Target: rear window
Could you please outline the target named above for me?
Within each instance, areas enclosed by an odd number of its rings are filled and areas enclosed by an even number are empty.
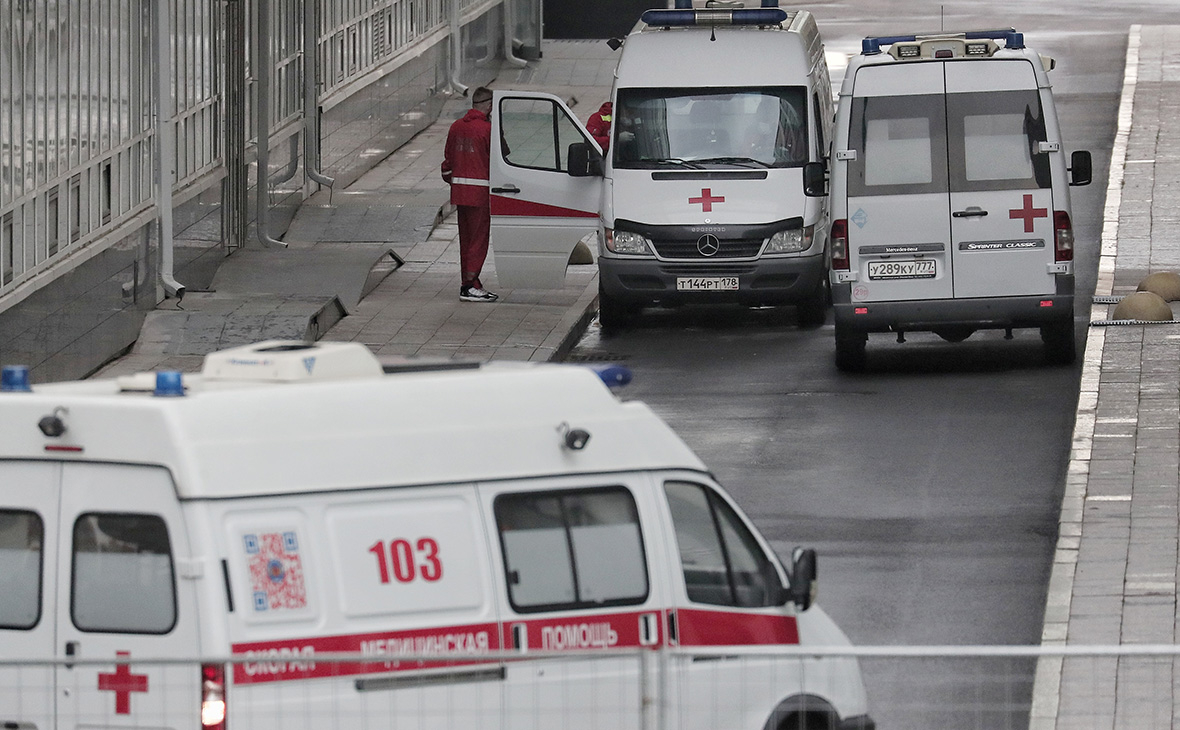
[[[849,145],[858,154],[849,164],[848,194],[854,196],[891,195],[947,192],[947,166],[945,106],[943,96],[939,95],[860,97],[854,99]]]
[[[44,531],[41,518],[33,512],[20,510],[0,510],[0,629],[28,630],[37,626],[40,617],[42,558]]]
[[[77,518],[73,531],[73,583],[71,612],[75,626],[82,631],[155,634],[169,633],[176,622],[175,582],[167,527],[160,516],[146,514],[88,513]]]
[[[949,151],[952,192],[1046,188],[1052,186],[1048,154],[1040,151],[1040,143],[1046,140],[1046,126],[1039,95],[1035,90],[949,94],[947,98],[948,138],[952,141]]]

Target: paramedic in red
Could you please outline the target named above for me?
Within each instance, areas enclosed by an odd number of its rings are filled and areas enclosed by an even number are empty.
[[[603,104],[598,111],[591,115],[586,124],[586,129],[598,143],[604,155],[606,155],[610,142],[610,132],[612,121],[612,103],[608,101]]]
[[[485,87],[479,87],[472,92],[472,107],[463,117],[452,124],[449,130],[441,169],[442,177],[451,187],[451,203],[457,206],[460,247],[461,277],[460,300],[470,302],[495,302],[499,296],[484,289],[480,280],[480,274],[488,253],[490,229],[490,202],[489,179],[491,126],[489,116],[492,106],[492,92]]]

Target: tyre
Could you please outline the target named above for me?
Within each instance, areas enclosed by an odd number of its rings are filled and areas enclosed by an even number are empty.
[[[1045,350],[1046,359],[1049,364],[1056,365],[1070,365],[1076,360],[1076,345],[1073,321],[1069,321],[1058,323],[1041,327],[1040,331]]]
[[[826,321],[829,302],[829,285],[825,279],[817,288],[815,293],[797,305],[797,315],[798,327],[806,329],[813,329],[823,326]]]
[[[867,362],[866,348],[867,342],[867,334],[862,332],[844,332],[837,326],[835,339],[836,347],[836,367],[843,372],[859,373],[865,369]]]
[[[598,317],[600,326],[607,332],[617,332],[632,322],[635,314],[635,308],[626,305],[607,295],[600,285],[598,299]]]

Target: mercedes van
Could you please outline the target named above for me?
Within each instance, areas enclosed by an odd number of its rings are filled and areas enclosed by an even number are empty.
[[[596,142],[558,97],[541,93],[496,91],[494,108],[491,171],[491,227],[501,287],[561,286],[570,254],[579,240],[592,233],[598,236],[599,318],[604,329],[623,326],[645,306],[727,302],[749,305],[796,305],[801,326],[823,325],[828,307],[826,200],[804,196],[803,168],[827,155],[833,104],[822,39],[809,11],[715,3],[704,9],[679,0],[675,9],[648,10],[623,42],[612,91],[613,119],[608,153],[603,157]]]
[[[979,329],[1038,328],[1049,362],[1066,364],[1074,361],[1074,244],[1069,187],[1091,182],[1090,153],[1078,150],[1067,158],[1047,73],[1055,62],[1025,47],[1022,33],[1006,30],[866,38],[847,68],[837,104],[830,186],[832,216],[830,277],[834,309],[837,366],[845,370],[863,369],[869,333],[927,331],[957,342]]]

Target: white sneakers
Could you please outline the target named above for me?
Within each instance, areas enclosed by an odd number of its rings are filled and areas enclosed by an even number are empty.
[[[467,302],[494,302],[499,299],[498,295],[478,287],[461,286],[460,291],[460,300]]]

